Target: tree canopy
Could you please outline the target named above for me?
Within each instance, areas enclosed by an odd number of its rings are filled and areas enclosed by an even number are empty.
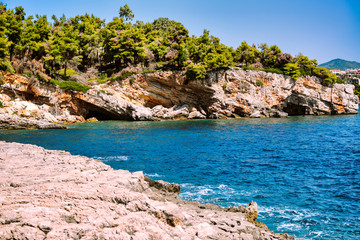
[[[219,38],[212,36],[208,30],[204,30],[202,36],[190,36],[189,32],[183,24],[167,18],[159,18],[150,23],[137,21],[133,24],[134,14],[128,5],[120,6],[119,15],[115,17],[108,23],[93,15],[86,14],[68,18],[64,14],[60,17],[52,16],[52,22],[49,22],[47,16],[27,16],[23,8],[7,9],[6,5],[0,2],[0,69],[6,69],[17,61],[24,62],[31,60],[35,60],[42,63],[46,72],[55,78],[60,69],[66,78],[68,68],[84,72],[89,68],[97,69],[100,74],[105,72],[109,75],[118,72],[127,67],[152,69],[157,70],[186,70],[189,79],[200,79],[205,78],[208,72],[222,70],[234,67],[241,67],[247,69],[269,70],[288,74],[295,79],[304,75],[314,75],[322,79],[325,84],[335,83],[338,79],[326,69],[317,67],[317,61],[302,55],[294,57],[284,52],[276,45],[269,46],[265,43],[258,46],[243,41],[236,49],[223,44]],[[22,72],[22,68],[17,68],[18,72]]]

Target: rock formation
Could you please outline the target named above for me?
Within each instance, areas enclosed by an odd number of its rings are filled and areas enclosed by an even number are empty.
[[[178,196],[180,188],[177,184],[172,184],[161,181],[154,181],[146,177],[140,172],[131,173],[123,170],[114,170],[100,161],[80,156],[73,156],[63,151],[49,151],[37,146],[12,143],[0,142],[0,239],[142,239],[242,239],[246,240],[259,239],[295,239],[287,234],[277,234],[269,231],[265,225],[256,221],[257,215],[257,203],[251,202],[247,208],[242,206],[229,208],[182,201]]]
[[[285,117],[293,115],[353,114],[358,112],[359,99],[354,93],[354,86],[349,84],[335,84],[331,86],[323,86],[318,78],[307,76],[294,80],[288,76],[260,71],[244,70],[230,70],[209,74],[205,80],[192,80],[186,79],[184,72],[159,72],[143,74],[136,74],[122,81],[116,81],[95,85],[85,93],[61,89],[52,84],[16,75],[4,74],[5,81],[0,87],[0,100],[3,106],[0,110],[0,114],[8,114],[56,123],[64,123],[81,122],[92,117],[102,120],[131,120],[135,121],[169,119],[193,119],[243,117]]]
[[[24,118],[22,118],[15,116],[7,114],[0,114],[0,129],[32,129],[30,128],[39,129],[62,129],[66,128],[66,126],[59,124],[53,123],[46,121],[40,120],[36,120]]]

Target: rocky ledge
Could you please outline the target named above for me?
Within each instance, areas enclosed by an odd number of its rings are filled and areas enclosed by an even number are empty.
[[[23,118],[17,116],[6,114],[1,114],[0,112],[0,129],[52,129],[63,129],[68,128],[64,125],[48,122],[49,121],[31,119]]]
[[[257,215],[257,204],[252,202],[246,207],[239,207],[223,208],[213,205],[204,205],[197,203],[182,201],[177,194],[181,191],[179,185],[149,179],[140,172],[131,173],[124,170],[114,170],[100,161],[80,156],[73,156],[63,151],[51,151],[37,146],[14,143],[0,142],[0,207],[0,239],[134,239],[247,239],[295,239],[287,234],[279,234],[269,231],[265,225],[256,221]]]

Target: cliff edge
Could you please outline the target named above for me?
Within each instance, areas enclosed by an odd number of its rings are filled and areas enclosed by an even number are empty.
[[[287,234],[279,234],[269,231],[265,225],[256,221],[257,215],[257,204],[252,202],[246,207],[239,207],[223,208],[213,205],[202,205],[198,203],[182,201],[177,194],[181,191],[179,185],[149,179],[140,172],[131,173],[123,170],[114,170],[100,161],[80,156],[73,156],[63,151],[51,151],[37,146],[14,143],[0,142],[0,182],[1,186],[0,203],[0,239],[143,239],[242,239],[246,240],[259,239],[295,239]]]
[[[359,99],[354,93],[354,86],[350,84],[334,84],[330,86],[324,86],[318,78],[307,76],[295,80],[288,76],[260,71],[236,70],[220,71],[208,74],[207,78],[203,80],[190,80],[186,78],[185,73],[180,71],[145,73],[135,73],[123,80],[115,80],[100,84],[91,84],[90,88],[86,93],[69,89],[63,89],[52,83],[22,76],[3,73],[4,81],[0,88],[0,100],[1,104],[0,115],[7,116],[0,119],[12,117],[45,121],[52,123],[64,123],[83,122],[89,119],[108,120],[128,120],[132,121],[174,119],[207,119],[250,117],[286,117],[290,115],[320,115],[353,114],[358,113]]]

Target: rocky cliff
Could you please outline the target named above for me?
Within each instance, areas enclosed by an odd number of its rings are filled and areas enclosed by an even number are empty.
[[[130,239],[134,240],[141,239],[241,239],[245,240],[260,239],[295,239],[287,234],[277,234],[268,230],[265,225],[256,221],[257,215],[257,204],[253,201],[246,207],[241,206],[228,208],[182,201],[178,196],[180,189],[179,185],[149,179],[140,172],[132,173],[122,170],[114,170],[100,161],[79,156],[73,156],[63,151],[49,151],[37,146],[12,143],[0,142],[0,239]]]
[[[260,71],[230,70],[209,74],[205,80],[188,80],[183,72],[159,72],[143,74],[136,74],[124,80],[109,82],[102,84],[92,84],[92,88],[85,93],[61,89],[49,83],[41,82],[36,79],[17,75],[4,74],[5,81],[0,87],[0,100],[3,106],[0,110],[0,114],[47,121],[53,123],[67,123],[83,121],[93,118],[101,120],[136,120],[183,119],[193,119],[243,117],[285,117],[292,115],[356,114],[358,111],[359,98],[354,94],[354,85],[335,84],[331,86],[323,86],[318,78],[307,76],[294,80],[287,76]]]

